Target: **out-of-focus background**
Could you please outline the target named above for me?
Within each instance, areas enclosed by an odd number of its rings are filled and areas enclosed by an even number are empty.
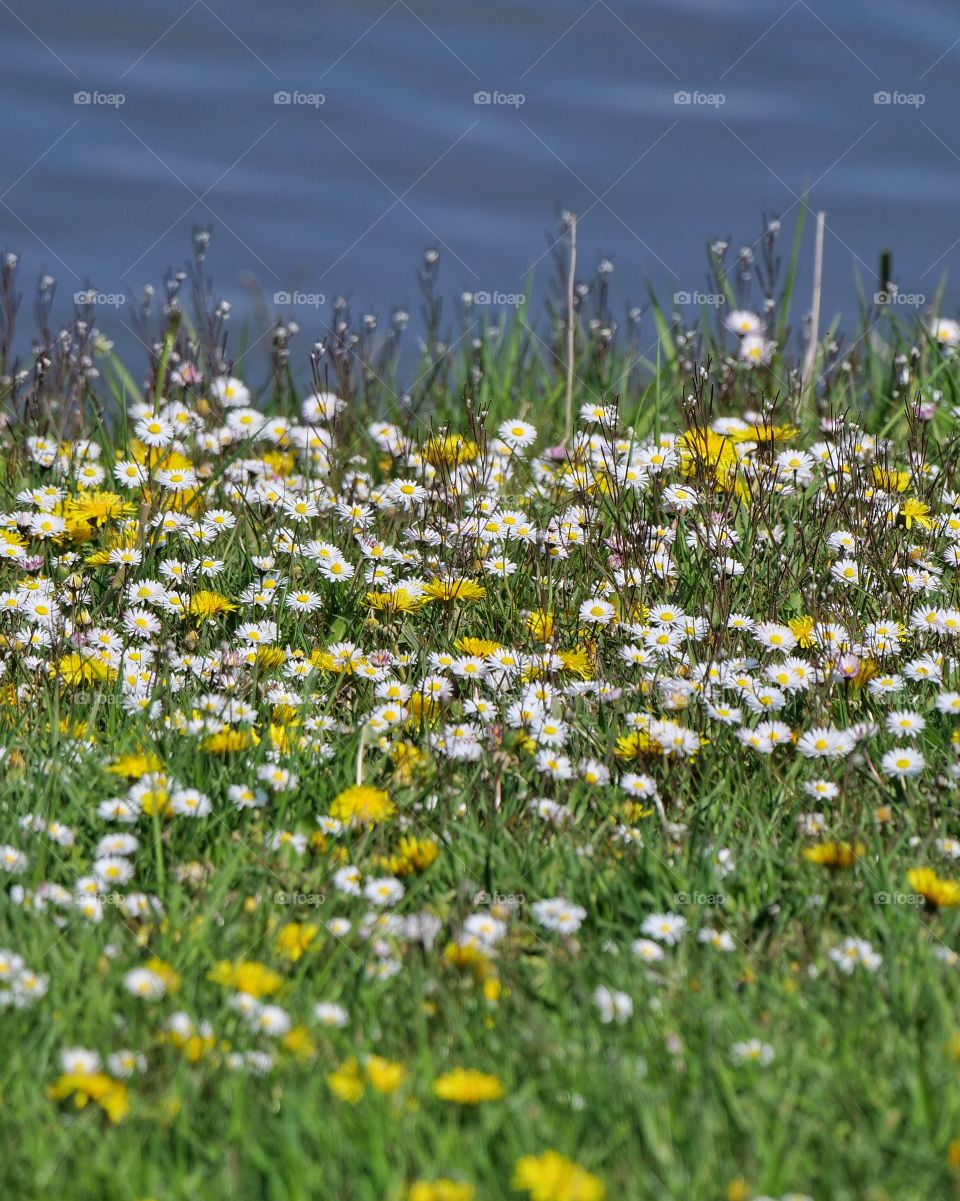
[[[762,214],[781,214],[789,232],[808,187],[810,208],[827,210],[825,314],[854,308],[856,272],[873,293],[880,247],[892,246],[900,291],[931,303],[946,271],[945,313],[960,303],[960,125],[960,9],[946,0],[895,5],[817,0],[495,0],[468,5],[429,0],[190,0],[72,5],[0,0],[0,93],[4,125],[0,161],[0,246],[21,250],[25,282],[44,269],[56,276],[63,306],[87,283],[115,302],[99,324],[124,338],[123,303],[188,256],[193,225],[216,227],[212,265],[220,292],[243,306],[243,276],[255,275],[268,301],[285,292],[306,331],[319,296],[347,295],[361,311],[415,303],[415,272],[425,246],[441,250],[443,287],[511,296],[524,291],[532,267],[542,288],[550,271],[547,232],[563,208],[578,211],[582,271],[611,256],[616,303],[644,300],[648,280],[666,300],[704,287],[707,240],[720,235],[737,248],[759,237]]]

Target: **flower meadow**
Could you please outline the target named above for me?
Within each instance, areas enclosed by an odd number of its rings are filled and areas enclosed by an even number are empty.
[[[604,274],[578,292],[576,363],[568,363],[524,321],[429,349],[414,393],[390,393],[384,354],[346,311],[311,356],[313,382],[298,387],[290,369],[295,322],[273,328],[271,378],[258,387],[227,354],[225,305],[185,317],[176,282],[168,288],[143,381],[124,368],[88,312],[49,339],[32,372],[6,358],[0,529],[0,807],[3,1195],[11,1197],[358,1199],[365,1201],[600,1201],[627,1198],[813,1201],[957,1196],[960,1165],[960,821],[960,485],[957,454],[958,324],[938,319],[903,328],[881,313],[849,352],[827,338],[812,389],[790,358],[783,292],[738,301],[719,323],[650,308],[662,357],[656,364],[617,343],[609,316],[591,311]],[[572,377],[575,421],[564,438],[563,392]]]

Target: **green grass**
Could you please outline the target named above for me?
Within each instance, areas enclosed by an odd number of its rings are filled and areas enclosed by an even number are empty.
[[[711,313],[687,325],[656,306],[633,343],[604,340],[579,313],[575,403],[614,406],[602,422],[580,423],[566,455],[543,456],[563,431],[562,313],[545,332],[523,311],[495,334],[469,313],[403,384],[395,357],[329,347],[314,376],[346,400],[321,455],[255,437],[219,447],[207,438],[229,415],[207,383],[177,384],[185,361],[213,375],[197,322],[172,321],[146,386],[102,344],[93,381],[67,355],[38,391],[9,393],[0,478],[7,531],[29,559],[0,563],[0,590],[17,598],[3,613],[1,841],[27,857],[5,880],[0,944],[48,982],[42,998],[0,1011],[0,1191],[7,1197],[405,1201],[412,1182],[446,1177],[473,1187],[477,1201],[517,1201],[516,1161],[554,1148],[602,1181],[609,1199],[755,1198],[800,1193],[821,1201],[909,1201],[960,1195],[954,1166],[960,1134],[957,909],[921,905],[906,873],[921,865],[954,875],[942,839],[957,839],[958,719],[936,705],[960,680],[950,614],[959,601],[955,566],[957,356],[921,327],[872,308],[846,350],[825,341],[805,400],[787,330],[799,243],[765,322],[777,336],[768,365],[745,366]],[[571,780],[537,767],[532,722],[511,729],[506,710],[524,691],[517,675],[484,687],[451,675],[450,698],[383,732],[370,728],[375,683],[331,668],[322,655],[338,641],[392,657],[390,677],[415,687],[462,638],[490,639],[529,657],[545,653],[528,613],[551,612],[556,651],[582,650],[590,689],[557,660],[539,674],[555,691],[544,717],[565,722]],[[788,692],[776,717],[797,737],[820,725],[851,731],[855,745],[837,759],[806,759],[790,739],[760,754],[736,734],[761,722],[734,687],[713,687],[710,700],[741,706],[744,720],[725,726],[695,691],[676,709],[669,699],[707,665],[733,660],[756,681],[784,656],[727,627],[736,612],[760,621],[836,623],[855,662],[844,679],[821,642],[790,651],[821,674],[807,691]],[[159,395],[192,415],[176,445],[199,475],[187,511],[231,510],[238,522],[206,547],[150,523],[171,501],[157,477],[170,446],[147,461],[144,485],[127,490],[111,481],[112,464],[133,459],[138,403],[155,412]],[[428,493],[419,508],[375,507],[367,533],[409,555],[393,569],[400,580],[472,579],[487,589],[476,602],[434,600],[408,613],[375,612],[353,524],[327,502],[363,500],[396,479],[421,479]],[[436,844],[436,861],[406,877],[394,917],[431,913],[440,924],[430,947],[394,930],[363,931],[372,903],[337,889],[334,873],[346,863],[377,879],[405,835]],[[39,537],[22,491],[54,484],[82,504],[80,436],[98,442],[109,488],[131,503],[96,528],[76,514],[60,539]],[[100,1106],[51,1097],[65,1048],[142,1053],[146,1066],[126,1080],[128,1111],[114,1124]],[[204,588],[238,606],[203,622],[154,603],[159,629],[142,642],[125,627],[130,585],[208,555],[224,562],[219,575],[166,586],[186,604]],[[757,446],[727,470],[729,443],[685,442],[675,466],[630,492],[609,468],[646,445],[748,413],[765,414]],[[109,767],[136,753],[155,755],[171,790],[198,788],[212,803],[206,817],[143,812],[128,826],[105,820],[97,806],[137,785]],[[521,509],[542,535],[579,516],[566,558],[535,541],[505,543],[517,572],[503,579],[484,571],[477,536],[461,532],[482,497],[497,512]],[[223,960],[260,962],[283,978],[274,1002],[305,1035],[301,1046],[252,1028],[210,973]],[[137,836],[129,882],[100,881],[101,921],[44,893],[90,877],[99,839],[118,832]],[[114,633],[121,667],[138,645],[155,652],[139,690],[99,668],[72,685],[66,657],[83,637]],[[706,622],[701,639],[681,635],[673,657],[627,665],[620,648],[643,643],[649,609],[668,603]],[[314,839],[338,794],[359,782],[386,791],[397,809],[386,821]],[[633,712],[676,721],[701,742],[692,755],[618,755]],[[209,749],[211,693],[252,707],[251,745],[222,755]],[[441,742],[475,693],[496,710],[476,759],[450,757]],[[435,1077],[461,1066],[497,1076],[504,1097],[468,1107],[435,1096]],[[321,511],[298,526],[247,485],[280,467],[292,493],[314,490]],[[498,948],[459,968],[448,949],[490,903],[506,925]],[[686,918],[687,932],[652,965],[631,951],[648,916],[668,911]],[[296,425],[305,395],[282,360],[252,402]],[[256,809],[238,811],[228,795],[272,761],[298,777]],[[49,579],[57,609],[46,645],[29,646],[26,580]],[[827,442],[844,453],[797,481],[773,468],[777,453]],[[280,595],[315,592],[319,608],[308,614],[240,599],[265,576],[282,577]],[[130,995],[123,977],[156,957],[179,978],[154,1001]],[[877,695],[868,682],[926,655],[938,660],[943,680],[907,679],[899,694]],[[276,662],[237,656],[241,624],[276,620]],[[554,933],[537,920],[536,902],[559,896],[587,911],[576,933]],[[496,449],[500,422],[521,418],[536,425],[536,444],[513,460]],[[742,574],[716,574],[716,554],[695,532],[716,519],[738,539],[726,551]],[[357,572],[339,583],[321,577],[309,540],[336,545]],[[883,962],[844,973],[829,954],[848,938],[866,939]],[[329,1087],[328,1075],[355,1056],[365,1088],[354,1104]],[[922,752],[923,771],[900,781],[882,767],[886,752],[905,745]],[[858,848],[852,866],[830,870],[802,853],[830,840]],[[194,1054],[167,1035],[175,1012],[211,1026]],[[865,626],[884,619],[907,627],[887,656],[863,644]],[[400,1087],[382,1093],[364,1073],[369,1054],[403,1065]],[[601,1022],[598,985],[629,996],[633,1013],[622,1022]],[[277,935],[291,921],[314,928],[302,958],[285,956]],[[424,466],[446,434],[462,436],[472,460]],[[635,805],[619,785],[630,770],[652,776],[658,796]],[[892,710],[922,715],[926,727],[909,742],[884,728]],[[590,627],[577,614],[601,592],[616,605],[615,621]],[[143,552],[139,565],[87,562],[99,550],[128,542]],[[115,901],[133,891],[157,898],[163,913],[131,918]],[[734,1047],[756,1038],[773,1050],[770,1063],[740,1062]],[[345,1006],[348,1024],[328,1029],[313,1016],[319,1001]],[[376,445],[368,426],[390,419],[403,452]],[[673,576],[658,577],[651,548],[672,538]],[[544,796],[566,807],[563,823],[552,826],[530,806]],[[912,592],[902,570],[935,567],[928,592]],[[861,582],[844,585],[830,570],[844,556],[856,560]],[[269,1071],[231,1066],[232,1055],[270,1052]],[[812,799],[803,785],[821,777],[838,785],[836,799]],[[50,438],[61,457],[38,463],[29,436]],[[613,773],[603,787],[576,772],[589,759]],[[730,952],[697,941],[706,928],[729,933]],[[308,678],[285,676],[285,666],[318,655]],[[693,507],[680,512],[665,491],[683,483]],[[41,828],[54,820],[74,831],[67,846]],[[939,625],[915,629],[912,613],[937,609]],[[396,757],[399,742],[421,752],[406,772]],[[182,656],[207,657],[210,675],[194,674]],[[908,529],[908,497],[929,506]],[[851,552],[827,543],[840,530],[853,534]],[[550,1192],[541,1201],[575,1201],[587,1191]],[[276,838],[282,832],[309,840],[304,853]],[[278,687],[298,693],[298,707],[278,703]],[[368,969],[385,960],[397,971],[379,980]]]

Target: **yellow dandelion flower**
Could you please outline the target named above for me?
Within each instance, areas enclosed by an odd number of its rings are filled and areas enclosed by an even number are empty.
[[[412,743],[406,742],[398,742],[391,747],[390,756],[394,764],[396,777],[402,783],[408,783],[412,778],[415,765],[419,762],[423,761],[426,757],[420,749]]]
[[[832,869],[846,869],[851,867],[855,861],[863,856],[867,849],[863,842],[852,843],[830,842],[825,842],[814,847],[805,849],[802,856],[810,862]]]
[[[928,505],[914,498],[907,498],[892,515],[908,529],[915,523],[925,529],[933,528],[933,519],[929,516],[930,510]]]
[[[590,654],[586,647],[580,646],[571,650],[558,652],[565,670],[585,680],[592,678],[592,668]]]
[[[413,727],[419,725],[421,721],[434,722],[439,716],[441,711],[439,702],[433,698],[425,695],[421,692],[414,692],[410,698],[407,706],[411,715],[407,725]]]
[[[176,1030],[168,1030],[162,1039],[182,1052],[189,1063],[198,1063],[204,1055],[212,1051],[216,1043],[215,1036],[211,1033],[206,1034],[194,1032],[188,1033],[182,1033]]]
[[[191,596],[185,610],[197,620],[198,624],[205,622],[220,614],[236,611],[237,606],[226,597],[215,591],[202,590]]]
[[[484,657],[502,648],[502,643],[493,640],[473,637],[464,637],[456,640],[454,647],[463,654],[479,657]]]
[[[420,839],[406,835],[401,841],[395,854],[388,856],[381,856],[377,858],[378,869],[395,876],[409,876],[423,872],[436,860],[440,852],[438,844],[431,838]]]
[[[150,787],[140,795],[139,799],[142,813],[148,816],[157,815],[161,817],[168,817],[172,815],[172,804],[169,787],[169,782],[164,775],[159,775],[150,782]]]
[[[425,588],[426,593],[433,599],[443,602],[472,602],[482,599],[486,596],[486,588],[475,581],[467,578],[434,578]]]
[[[484,1102],[502,1099],[505,1090],[498,1076],[481,1072],[475,1069],[457,1068],[438,1076],[434,1082],[433,1091],[439,1099],[462,1105],[474,1105]]]
[[[71,1097],[76,1108],[82,1109],[91,1101],[101,1108],[113,1124],[120,1122],[130,1112],[127,1088],[123,1083],[103,1073],[66,1073],[61,1075],[49,1090],[50,1098],[60,1100]]]
[[[454,466],[474,460],[479,452],[479,448],[474,441],[466,439],[461,435],[455,434],[442,437],[433,437],[427,442],[422,451],[422,457],[433,466]]]
[[[56,664],[47,669],[50,676],[59,678],[64,684],[74,687],[99,682],[110,682],[116,678],[116,670],[110,667],[108,663],[97,657],[71,652],[61,657]]]
[[[554,619],[552,613],[540,609],[530,611],[525,618],[527,628],[534,640],[547,643],[553,637]]]
[[[906,471],[897,471],[887,470],[875,464],[873,468],[873,479],[877,487],[888,492],[904,492],[910,483],[910,473]]]
[[[430,602],[431,597],[413,594],[406,589],[401,587],[388,592],[379,592],[371,591],[366,594],[366,602],[370,609],[378,612],[409,613],[417,612]]]
[[[327,1083],[333,1093],[339,1098],[351,1104],[356,1104],[363,1095],[364,1085],[360,1073],[359,1063],[356,1058],[350,1058],[327,1075]]]
[[[788,441],[799,433],[798,427],[789,424],[779,425],[758,424],[739,430],[734,431],[728,436],[733,442],[752,441],[764,442],[769,441]]]
[[[617,738],[614,753],[617,758],[628,760],[640,757],[644,755],[656,755],[662,753],[662,746],[646,732],[642,730],[637,730]]]
[[[208,979],[215,983],[255,997],[269,996],[278,992],[283,984],[283,977],[273,970],[258,962],[242,960],[234,961],[222,960],[208,974]]]
[[[306,1026],[299,1025],[291,1028],[281,1040],[282,1047],[300,1060],[308,1060],[316,1054],[316,1045],[313,1041]]]
[[[161,978],[165,985],[168,992],[174,992],[179,988],[181,981],[181,976],[165,961],[157,957],[153,957],[145,963],[145,968]]]
[[[25,539],[16,531],[4,529],[0,529],[0,542],[8,545],[25,549],[28,545]]]
[[[532,1155],[525,1156],[516,1162],[513,1179],[514,1187],[528,1193],[531,1201],[602,1201],[605,1196],[605,1186],[601,1180],[555,1150],[547,1150],[538,1156]]]
[[[682,434],[677,443],[680,454],[681,473],[688,477],[704,474],[710,476],[717,487],[728,489],[736,477],[739,460],[732,438],[728,435],[721,435],[706,427],[695,427]]]
[[[341,792],[333,801],[330,808],[330,816],[349,825],[373,825],[391,818],[396,811],[396,807],[385,791],[370,786],[354,785]]]
[[[805,614],[789,620],[787,624],[789,628],[798,640],[798,645],[802,648],[810,648],[813,644],[813,632],[816,620],[811,616]]]
[[[491,960],[481,949],[479,944],[469,943],[451,943],[446,946],[442,956],[442,962],[446,965],[462,971],[471,971],[478,980],[485,978],[491,970]]]
[[[960,906],[960,882],[939,877],[932,868],[914,868],[907,873],[907,880],[913,890],[924,897],[927,905],[934,909]]]
[[[276,720],[270,724],[268,734],[271,745],[285,755],[290,753],[295,747],[302,748],[305,744],[304,738],[297,736],[291,736],[290,728],[299,725],[299,715],[298,710],[278,706],[273,710],[273,715]],[[286,721],[286,725],[277,724],[281,720]]]
[[[136,510],[134,505],[117,494],[107,491],[84,491],[80,495],[68,498],[62,507],[62,515],[68,523],[68,527],[81,523],[94,526],[98,528],[111,521],[117,521],[133,516]]]
[[[372,1054],[365,1060],[364,1067],[367,1078],[377,1091],[384,1094],[394,1093],[402,1084],[406,1072],[403,1063],[392,1061]]]
[[[117,757],[105,768],[109,772],[130,779],[138,779],[146,774],[160,771],[162,766],[160,760],[155,754],[147,752],[137,752]]]
[[[318,926],[308,923],[293,922],[283,925],[277,933],[276,946],[279,953],[294,962],[298,961],[314,942],[319,931]]]
[[[410,1187],[407,1194],[407,1201],[473,1201],[475,1194],[474,1186],[466,1182],[460,1182],[445,1178],[438,1178],[432,1181],[415,1181]]]
[[[313,651],[310,656],[310,663],[314,666],[323,671],[334,673],[340,673],[342,667],[335,658],[327,651],[318,649]]]
[[[129,525],[121,531],[112,531],[108,536],[107,545],[99,550],[92,553],[85,558],[85,563],[90,566],[105,566],[110,564],[110,556],[112,551],[120,549],[130,549],[137,546],[140,535],[139,527],[135,525]]]
[[[225,754],[241,751],[259,743],[259,739],[254,732],[242,729],[227,729],[208,736],[201,745],[205,751],[215,754]]]
[[[283,478],[292,474],[297,462],[291,454],[280,451],[267,451],[260,456],[261,461],[267,465],[273,473]]]
[[[262,671],[274,670],[286,663],[287,655],[284,648],[261,646],[256,649],[255,662],[258,669]]]

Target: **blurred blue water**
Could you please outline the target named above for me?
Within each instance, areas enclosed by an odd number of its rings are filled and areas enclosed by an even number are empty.
[[[910,6],[790,0],[493,0],[470,6],[432,0],[279,0],[192,0],[65,5],[33,0],[0,2],[0,98],[4,132],[0,162],[0,245],[21,249],[27,276],[48,268],[66,300],[84,284],[131,295],[187,256],[193,224],[216,226],[212,265],[221,291],[243,306],[242,278],[254,274],[270,300],[279,290],[348,295],[360,309],[416,302],[414,273],[425,245],[440,247],[446,288],[516,293],[547,246],[545,234],[562,206],[580,213],[581,262],[586,272],[602,254],[614,258],[617,302],[643,299],[648,278],[665,297],[703,287],[706,241],[721,234],[738,246],[758,237],[760,214],[780,212],[791,226],[806,186],[812,207],[827,211],[825,288],[828,311],[853,309],[856,271],[872,293],[879,249],[890,244],[901,289],[933,298],[942,275],[950,270],[944,308],[960,303],[957,184],[960,174],[960,8],[946,0],[918,0]],[[276,92],[323,94],[323,104],[275,104]],[[523,105],[474,103],[478,91],[523,95]],[[77,93],[123,94],[123,105],[74,103]],[[723,104],[675,102],[679,92],[723,95]],[[100,321],[123,340],[125,316],[119,309]],[[877,92],[923,97],[921,103],[875,103]],[[299,312],[304,329],[320,331],[325,313]],[[536,274],[543,284],[550,261],[541,259]]]

